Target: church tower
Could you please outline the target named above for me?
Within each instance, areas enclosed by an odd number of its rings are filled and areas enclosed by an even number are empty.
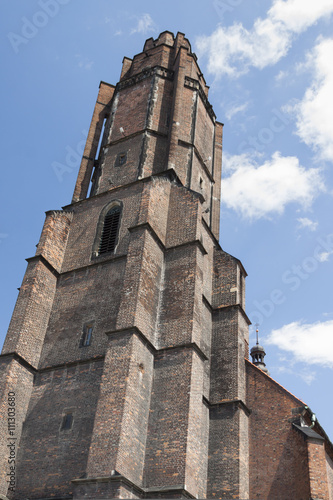
[[[223,251],[219,244],[219,223],[223,125],[217,121],[208,99],[208,89],[188,40],[180,33],[163,32],[157,39],[147,39],[143,51],[132,59],[124,58],[120,79],[116,86],[101,82],[71,205],[62,209],[48,211],[35,256],[27,259],[28,265],[0,359],[1,403],[0,494],[15,500],[138,498],[250,498],[250,448],[249,423],[251,412],[247,405],[246,382],[252,391],[251,406],[257,405],[256,387],[272,380],[248,361],[248,319],[244,311],[246,273],[240,261]],[[294,398],[288,407],[287,417],[295,406],[307,421],[303,404]],[[8,408],[15,408],[15,421],[8,427]],[[15,465],[9,465],[8,454],[14,451]],[[255,487],[259,499],[261,494],[259,479]]]
[[[131,59],[125,58],[119,83],[115,86],[101,82],[96,104],[71,205],[48,212],[35,257],[28,259],[28,266],[1,356],[2,372],[7,381],[6,389],[15,392],[17,404],[16,432],[20,445],[17,458],[15,498],[69,498],[130,497],[204,497],[224,488],[232,480],[234,485],[229,492],[243,498],[248,496],[247,435],[248,411],[245,404],[245,356],[248,350],[248,320],[244,312],[244,269],[239,261],[222,251],[219,242],[220,187],[222,151],[222,124],[217,121],[208,99],[208,89],[188,40],[179,32],[176,37],[165,31],[155,40],[147,39],[143,52]],[[220,434],[234,436],[223,449],[215,438]],[[1,492],[7,494],[4,475]]]

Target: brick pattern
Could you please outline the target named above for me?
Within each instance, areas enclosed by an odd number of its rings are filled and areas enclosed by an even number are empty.
[[[202,400],[204,377],[204,363],[197,353],[193,352],[192,357],[191,387],[188,414],[186,460],[185,484],[188,491],[196,498],[204,498],[207,490],[208,458],[209,417],[209,411],[206,405],[202,404]]]
[[[47,266],[45,262],[38,257],[31,260],[28,264],[27,270],[21,286],[20,291],[4,344],[2,354],[10,353],[14,351],[21,356],[34,367],[37,368],[53,302],[57,279],[51,269]]]
[[[209,450],[208,473],[207,498],[221,498],[225,499],[238,498],[253,498],[248,496],[248,461],[246,461],[246,450],[243,449],[247,441],[240,441],[246,436],[247,422],[247,417],[236,403],[225,403],[211,408],[210,413],[210,429]]]
[[[141,199],[141,194],[143,187],[139,182],[124,189],[115,189],[98,196],[83,201],[75,205],[75,211],[62,268],[62,273],[85,267],[91,264],[95,264],[105,262],[110,259],[110,255],[104,256],[94,259],[92,255],[92,251],[96,236],[98,221],[103,208],[113,201],[119,201],[122,205],[122,209],[120,229],[116,250],[114,255],[118,256],[126,254],[130,238],[129,228],[137,225]]]
[[[88,461],[87,471],[88,477],[108,476],[113,468],[138,485],[142,484],[147,422],[148,418],[153,366],[153,357],[151,352],[143,345],[142,340],[129,332],[122,335],[110,336],[110,344],[106,357],[100,395],[97,407]]]
[[[255,366],[247,362],[247,404],[252,412],[249,418],[250,434],[249,446],[250,452],[250,498],[257,499],[283,500],[290,498],[297,500],[307,500],[310,496],[310,483],[309,479],[307,446],[304,436],[292,427],[292,422],[296,421],[303,409],[303,404],[289,393],[282,388]]]
[[[311,498],[329,500],[329,487],[327,477],[327,463],[325,451],[325,446],[323,440],[319,440],[308,438],[307,444],[309,468],[310,488],[310,494]]]
[[[147,222],[151,227],[164,246],[166,246],[166,242],[168,225],[168,215],[170,192],[172,188],[170,181],[162,176],[154,180],[153,183],[148,183],[144,185],[144,190],[142,195],[139,215],[138,224],[143,224]]]
[[[63,274],[59,280],[54,300],[54,304],[43,346],[40,363],[40,368],[81,361],[104,355],[107,345],[107,339],[105,332],[115,330],[121,295],[114,292],[121,290],[123,277],[125,273],[125,259],[120,260],[112,260],[96,266]],[[82,337],[84,325],[89,322],[93,322],[93,330],[91,343],[89,346],[80,348],[80,341]]]
[[[33,386],[34,374],[33,372],[20,364],[19,360],[14,359],[10,356],[0,357],[0,458],[0,492],[6,495],[9,484],[10,476],[10,467],[13,466],[13,462],[9,463],[8,461],[13,459],[17,460],[18,456],[18,444],[19,446],[22,430],[22,426],[25,419]],[[14,393],[15,401],[15,414],[13,415],[8,413],[9,403],[9,393]],[[15,425],[13,429],[14,436],[9,435],[8,420],[9,416],[15,419]],[[14,447],[12,450],[14,454],[10,456],[10,449],[8,445],[14,443]],[[18,472],[16,468],[14,483],[16,483],[18,476]],[[8,498],[13,498],[13,494],[9,491]],[[15,438],[15,441],[8,441],[11,437]]]
[[[144,228],[139,227],[138,230],[133,231],[130,246],[123,286],[121,305],[117,322],[117,329],[123,329],[135,326],[154,344],[155,329],[159,304],[159,292],[161,284],[163,263],[163,253],[148,231]]]
[[[70,367],[41,372],[37,376],[34,384],[34,388],[23,429],[17,468],[17,493],[14,499],[37,498],[49,497],[55,495],[71,494],[72,490],[71,480],[84,474],[86,470],[88,452],[91,442],[91,437],[96,405],[99,395],[99,388],[103,367],[103,361],[90,362],[92,363],[77,364]],[[66,411],[72,412],[74,417],[72,429],[60,431],[63,416]]]
[[[327,476],[329,495],[329,500],[332,500],[333,498],[333,461],[331,457],[326,453],[326,464]]]
[[[191,362],[192,354],[190,350],[178,350],[163,353],[155,356],[154,373],[147,438],[144,481],[144,486],[173,486],[184,484],[185,474],[188,416],[188,409],[190,401],[191,377]]]
[[[51,211],[46,214],[46,218],[40,239],[37,248],[36,255],[42,255],[54,268],[59,273],[61,270],[71,222],[73,218],[73,213],[64,211]]]
[[[104,120],[110,111],[110,107],[114,91],[114,86],[101,82],[91,123],[89,130],[87,139],[76,183],[72,200],[73,203],[86,198],[89,189],[93,168]]]
[[[245,390],[244,386],[245,380],[239,381],[238,373],[244,362],[244,344],[239,346],[238,330],[241,317],[237,309],[230,309],[216,314],[213,321],[211,368],[211,394],[210,398],[211,402],[216,402],[223,400],[244,399],[245,394]]]
[[[189,52],[190,46],[187,40],[180,33],[173,45],[169,45],[170,39],[168,34],[166,46],[159,40],[150,47],[148,55],[144,53],[135,56],[132,62],[126,61],[126,74],[116,88],[111,90],[102,83],[104,108],[96,108],[93,116],[92,127],[87,145],[87,155],[92,158],[95,152],[92,143],[96,142],[100,129],[96,121],[98,116],[103,117],[109,112],[104,142],[97,172],[98,186],[96,193],[101,193],[144,177],[159,173],[168,168],[173,168],[184,186],[190,187],[204,196],[206,204],[201,208],[207,223],[210,227],[214,219],[214,230],[218,236],[217,211],[212,199],[212,193],[215,189],[216,201],[219,206],[220,164],[221,154],[214,161],[215,153],[221,146],[220,132],[215,134],[216,122],[207,99],[207,89],[194,55]],[[117,154],[127,152],[127,163],[122,166],[115,166]],[[79,179],[85,174],[85,180],[91,169],[88,165],[80,168]],[[84,199],[82,193],[79,199]],[[78,199],[74,194],[74,200]]]

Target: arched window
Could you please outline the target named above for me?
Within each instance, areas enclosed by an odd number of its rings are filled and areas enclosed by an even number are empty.
[[[122,213],[122,201],[114,200],[105,206],[101,212],[97,225],[96,234],[92,250],[92,258],[95,258],[101,255],[113,252],[118,244],[119,231]]]
[[[114,251],[117,241],[121,209],[117,204],[109,210],[105,216],[98,254],[101,254]]]

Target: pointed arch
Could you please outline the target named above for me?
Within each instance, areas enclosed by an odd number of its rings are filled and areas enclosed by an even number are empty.
[[[93,257],[114,252],[118,243],[119,230],[120,226],[122,210],[122,204],[119,200],[114,200],[103,208],[98,221],[96,235],[93,247]]]

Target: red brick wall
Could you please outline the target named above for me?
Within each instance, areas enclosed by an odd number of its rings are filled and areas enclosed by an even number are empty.
[[[2,354],[10,353],[15,351],[34,367],[37,368],[38,364],[53,302],[57,279],[52,271],[43,260],[37,257],[29,261],[25,276],[23,280],[3,348]]]
[[[308,448],[308,458],[310,482],[310,486],[311,498],[329,500],[329,488],[327,474],[327,467],[328,463],[326,458],[324,441],[311,438],[308,438],[307,446]]]
[[[332,500],[333,498],[333,462],[331,458],[329,457],[327,453],[326,454],[326,462],[327,474],[327,478],[329,494],[329,500]]]
[[[303,404],[253,365],[247,361],[247,404],[251,412],[249,419],[250,471],[250,499],[284,500],[288,499],[299,500],[308,500],[310,496],[310,487],[308,467],[308,460],[306,438],[292,426],[292,422],[296,420],[303,409]]]
[[[41,255],[60,273],[62,265],[67,242],[70,226],[73,216],[73,212],[57,211],[51,211],[46,214],[46,218],[40,239],[37,248],[36,255]]]
[[[153,366],[153,355],[140,339],[129,332],[122,335],[110,335],[108,352],[106,356],[101,389],[97,406],[93,432],[87,468],[88,477],[94,477],[109,476],[112,469],[116,470],[136,484],[142,484],[145,449]]]
[[[225,404],[215,405],[210,409],[210,429],[209,450],[208,473],[207,498],[221,498],[226,499],[237,498],[241,499],[250,498],[257,498],[248,495],[249,490],[247,437],[248,416],[245,414],[243,409],[235,402],[226,402]]]
[[[205,452],[205,443],[207,439],[201,430],[207,421],[206,411],[202,407],[202,361],[197,359],[197,355],[190,349],[179,349],[162,352],[155,357],[154,373],[147,441],[144,486],[173,486],[180,485],[185,483],[191,493],[200,497],[205,491],[205,479],[206,471],[201,471],[199,463],[208,458]]]
[[[19,445],[23,423],[25,419],[33,385],[34,373],[26,367],[22,366],[17,359],[13,359],[12,356],[0,357],[0,492],[6,496],[7,492],[8,482],[10,478],[10,467],[15,467],[14,471],[15,475],[13,481],[15,486],[17,485],[18,475],[17,462]],[[8,418],[14,418],[15,421],[11,420],[10,423],[15,426],[9,429],[8,425],[9,421]],[[14,448],[9,448],[8,445],[14,443]],[[12,407],[15,412],[9,411]],[[13,495],[8,495],[9,498],[13,498]],[[11,449],[14,455],[10,455]],[[15,463],[11,462],[14,458]],[[13,404],[13,395],[15,399]],[[13,442],[10,438],[14,438]],[[10,431],[14,432],[11,435]]]
[[[36,378],[32,395],[23,428],[17,471],[17,499],[47,497],[53,495],[69,494],[72,490],[71,480],[76,477],[80,477],[85,472],[97,402],[99,396],[100,382],[103,366],[103,361],[84,364],[78,364],[71,367],[48,371],[39,373]],[[71,411],[74,417],[73,426],[70,430],[60,430],[63,416],[66,411]]]

